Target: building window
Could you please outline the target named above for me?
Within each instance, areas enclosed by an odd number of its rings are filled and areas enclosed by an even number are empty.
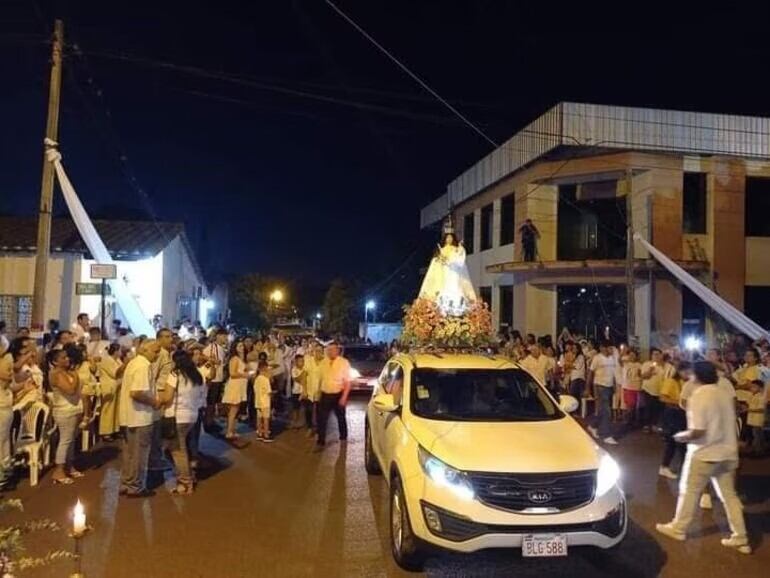
[[[695,234],[707,234],[707,173],[685,172],[683,179],[683,227],[684,233]]]
[[[475,249],[474,243],[475,237],[475,213],[472,212],[464,216],[463,225],[463,243],[467,254],[473,253]]]
[[[513,285],[499,286],[500,308],[500,313],[499,324],[501,328],[505,326],[512,328],[513,326]]]
[[[506,196],[501,199],[500,230],[500,247],[514,243],[515,237],[515,196],[513,193]]]
[[[492,248],[493,228],[493,204],[482,207],[481,212],[481,227],[480,250],[482,251],[487,250]]]
[[[770,236],[770,219],[767,218],[770,213],[770,178],[747,177],[745,184],[745,236],[755,236],[766,237]]]
[[[760,325],[765,328],[770,327],[770,287],[766,286],[746,286],[744,292],[744,311],[747,316]]]
[[[559,191],[557,229],[557,259],[568,261],[591,259],[625,259],[626,237],[626,197],[611,196],[612,186],[617,188],[616,182],[611,186],[603,181],[578,186],[573,184],[559,185]]]
[[[701,299],[686,286],[681,286],[682,298],[682,331],[685,336],[695,336],[700,337],[704,335],[706,328],[705,324],[707,312],[705,302]]]
[[[489,286],[484,286],[479,289],[480,293],[480,297],[483,302],[487,304],[487,305],[491,310],[492,304],[492,288]]]
[[[31,327],[31,319],[32,299],[28,296],[0,295],[0,320],[6,321],[7,331],[8,335],[14,335],[19,327]]]

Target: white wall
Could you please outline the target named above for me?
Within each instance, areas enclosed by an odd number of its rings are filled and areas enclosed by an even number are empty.
[[[189,255],[181,239],[177,236],[164,250],[163,273],[164,283],[162,295],[162,313],[165,323],[170,325],[179,321],[178,308],[178,302],[181,297],[187,297],[194,300],[190,309],[192,318],[196,320],[198,313],[197,302],[194,301],[195,293],[198,287],[203,287],[202,297],[207,299],[208,293],[204,283],[196,273]]]
[[[80,272],[80,256],[75,254],[68,254],[56,253],[51,256],[48,267],[46,285],[46,299],[44,311],[44,319],[58,319],[64,328],[72,323],[76,317],[78,304],[74,294],[74,280],[79,278]],[[35,265],[35,255],[24,253],[7,253],[0,255],[0,295],[32,296],[34,287]]]

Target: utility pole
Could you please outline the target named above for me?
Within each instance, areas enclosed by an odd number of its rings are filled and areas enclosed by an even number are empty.
[[[47,149],[44,154],[38,225],[34,289],[32,307],[32,330],[43,332],[44,324],[47,271],[50,252],[51,226],[54,182],[54,166],[46,157]],[[46,138],[56,142],[58,138],[59,110],[61,87],[62,56],[64,40],[64,28],[62,20],[56,19],[54,29],[47,121],[46,130]]]
[[[626,216],[627,228],[626,251],[626,263],[625,267],[627,296],[627,340],[630,345],[636,334],[635,327],[635,293],[634,270],[633,209],[632,181],[633,177],[633,173],[632,168],[626,168],[626,175],[627,188],[626,197]]]

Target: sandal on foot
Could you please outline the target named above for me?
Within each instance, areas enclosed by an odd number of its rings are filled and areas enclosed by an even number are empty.
[[[170,492],[174,495],[189,495],[193,493],[193,487],[177,481],[176,487]]]
[[[69,477],[75,479],[86,477],[84,473],[77,470],[72,469],[69,473]]]
[[[74,480],[70,477],[65,477],[61,478],[52,478],[54,484],[57,485],[70,485],[74,483]]]

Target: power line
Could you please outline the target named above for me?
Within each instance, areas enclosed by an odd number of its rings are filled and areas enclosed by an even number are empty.
[[[402,70],[427,91],[443,104],[478,134],[493,146],[498,147],[499,145],[465,116],[448,101],[432,88],[369,34],[350,17],[339,8],[330,0],[325,0],[326,4],[328,5],[338,14],[375,46]]]

